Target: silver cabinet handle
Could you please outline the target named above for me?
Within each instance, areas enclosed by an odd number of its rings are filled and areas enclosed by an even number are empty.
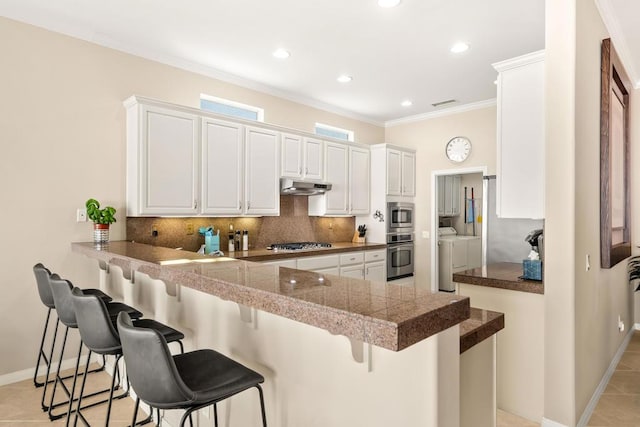
[[[306,167],[305,170],[305,174],[306,174],[310,173],[308,171],[308,167]]]
[[[251,209],[250,205],[250,201],[248,201],[247,204],[247,210],[250,210]]]
[[[299,171],[299,175],[302,175],[302,169],[300,166]]]
[[[239,201],[238,204],[240,211],[242,208],[242,201]]]
[[[198,207],[198,205],[197,200],[194,200],[194,209],[197,209]]]

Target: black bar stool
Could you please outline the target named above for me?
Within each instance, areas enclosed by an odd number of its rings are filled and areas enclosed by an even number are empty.
[[[180,422],[182,427],[194,411],[213,405],[214,411],[215,426],[218,426],[216,403],[255,386],[259,392],[263,427],[267,426],[264,404],[263,392],[260,384],[264,382],[264,376],[213,350],[198,350],[173,356],[169,351],[166,340],[156,330],[136,327],[126,312],[118,315],[117,325],[127,370],[127,375],[133,388],[137,392],[136,408],[131,425],[135,425],[137,410],[140,400],[154,408],[167,409],[187,409]]]
[[[116,357],[111,385],[105,425],[109,425],[117,367],[122,354],[121,342],[114,323],[104,302],[95,296],[84,294],[78,287],[72,290],[72,300],[81,337],[84,344],[89,350],[89,354],[85,368],[85,374],[88,370],[90,356],[92,352],[103,355],[112,355]],[[184,337],[183,333],[152,319],[139,319],[134,322],[136,327],[152,329],[160,334],[167,343],[178,342],[183,353],[183,345],[181,341]],[[80,411],[86,380],[86,374],[83,379],[78,400],[74,424],[75,426],[79,417],[88,425]],[[145,422],[151,421],[151,416]]]
[[[53,383],[56,379],[49,379],[51,364],[55,346],[56,339],[60,321],[56,318],[56,322],[50,349],[49,356],[44,353],[44,346],[47,334],[51,312],[55,305],[49,281],[51,273],[42,263],[38,263],[33,268],[39,296],[42,302],[47,308],[47,314],[44,326],[33,379],[34,386],[39,387],[44,387],[41,400],[41,406],[43,411],[47,411],[48,407],[45,403],[46,390],[48,384]],[[94,295],[106,302],[112,301],[112,298],[98,289],[85,289],[84,292],[88,294]],[[41,360],[43,360],[46,366],[45,380],[42,383],[37,380]],[[105,366],[102,366],[88,372],[95,372],[103,370]],[[72,377],[70,376],[62,377],[63,380]]]
[[[68,280],[61,279],[57,274],[52,274],[48,279],[54,300],[57,314],[59,319],[66,327],[60,355],[53,389],[48,410],[50,420],[58,419],[70,414],[72,407],[74,393],[77,379],[81,353],[83,344],[81,340],[78,352],[75,372],[71,392],[67,387],[60,376],[60,369],[63,359],[69,328],[77,329],[77,322],[73,305],[71,298],[73,286]],[[119,312],[124,311],[128,313],[134,318],[138,318],[142,317],[142,313],[132,307],[122,303],[114,302],[108,303],[108,310],[111,318],[115,320]],[[58,384],[59,384],[69,400],[53,405]],[[52,408],[68,404],[68,408],[67,412],[53,415]],[[89,407],[108,401],[105,400],[87,405]],[[92,396],[109,391],[108,389],[93,393]]]

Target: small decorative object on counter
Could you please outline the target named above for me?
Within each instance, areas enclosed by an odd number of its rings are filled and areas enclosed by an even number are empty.
[[[249,242],[248,230],[243,230],[242,243],[242,250],[244,251],[248,251],[249,246],[248,242]]]
[[[94,224],[94,243],[99,244],[105,244],[109,242],[109,234],[110,224],[116,222],[115,213],[116,213],[116,209],[110,206],[100,209],[100,203],[95,199],[91,198],[86,201],[85,206],[87,210],[87,216]]]

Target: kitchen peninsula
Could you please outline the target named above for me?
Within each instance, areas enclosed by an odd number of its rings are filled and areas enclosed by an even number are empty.
[[[102,249],[91,243],[74,243],[71,250],[97,260],[101,267],[101,286],[142,308],[146,315],[171,324],[185,332],[187,349],[213,347],[241,361],[264,375],[268,417],[272,425],[351,425],[458,426],[460,414],[460,323],[470,318],[469,298],[417,289],[224,258],[206,257],[190,252],[127,242],[112,242]],[[234,425],[251,425],[259,415],[251,400],[239,398],[219,408]]]
[[[507,325],[501,332],[497,349],[497,404],[498,408],[536,422],[543,418],[544,394],[544,367],[543,363],[544,349],[544,282],[522,279],[522,263],[502,262],[456,273],[453,276],[458,295],[470,297],[473,306],[504,313]]]

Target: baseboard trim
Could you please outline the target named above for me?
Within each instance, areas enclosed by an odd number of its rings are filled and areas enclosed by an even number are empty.
[[[2,375],[0,375],[0,386],[11,384],[28,379],[32,379],[35,372],[35,368],[31,368]],[[71,369],[76,367],[77,358],[73,358],[71,359],[65,359],[62,363],[61,370]],[[58,366],[58,362],[51,364],[51,373],[55,374]],[[44,374],[46,365],[41,365],[40,371],[39,373],[41,378]],[[80,360],[81,366],[86,363],[86,356],[81,356]]]
[[[569,427],[557,422],[543,417],[542,420],[541,427]]]
[[[603,376],[599,384],[582,414],[577,424],[577,427],[582,427],[586,426],[599,400],[616,368],[634,333],[634,329],[638,329],[640,324],[636,324],[628,332],[613,358],[607,370]]]

